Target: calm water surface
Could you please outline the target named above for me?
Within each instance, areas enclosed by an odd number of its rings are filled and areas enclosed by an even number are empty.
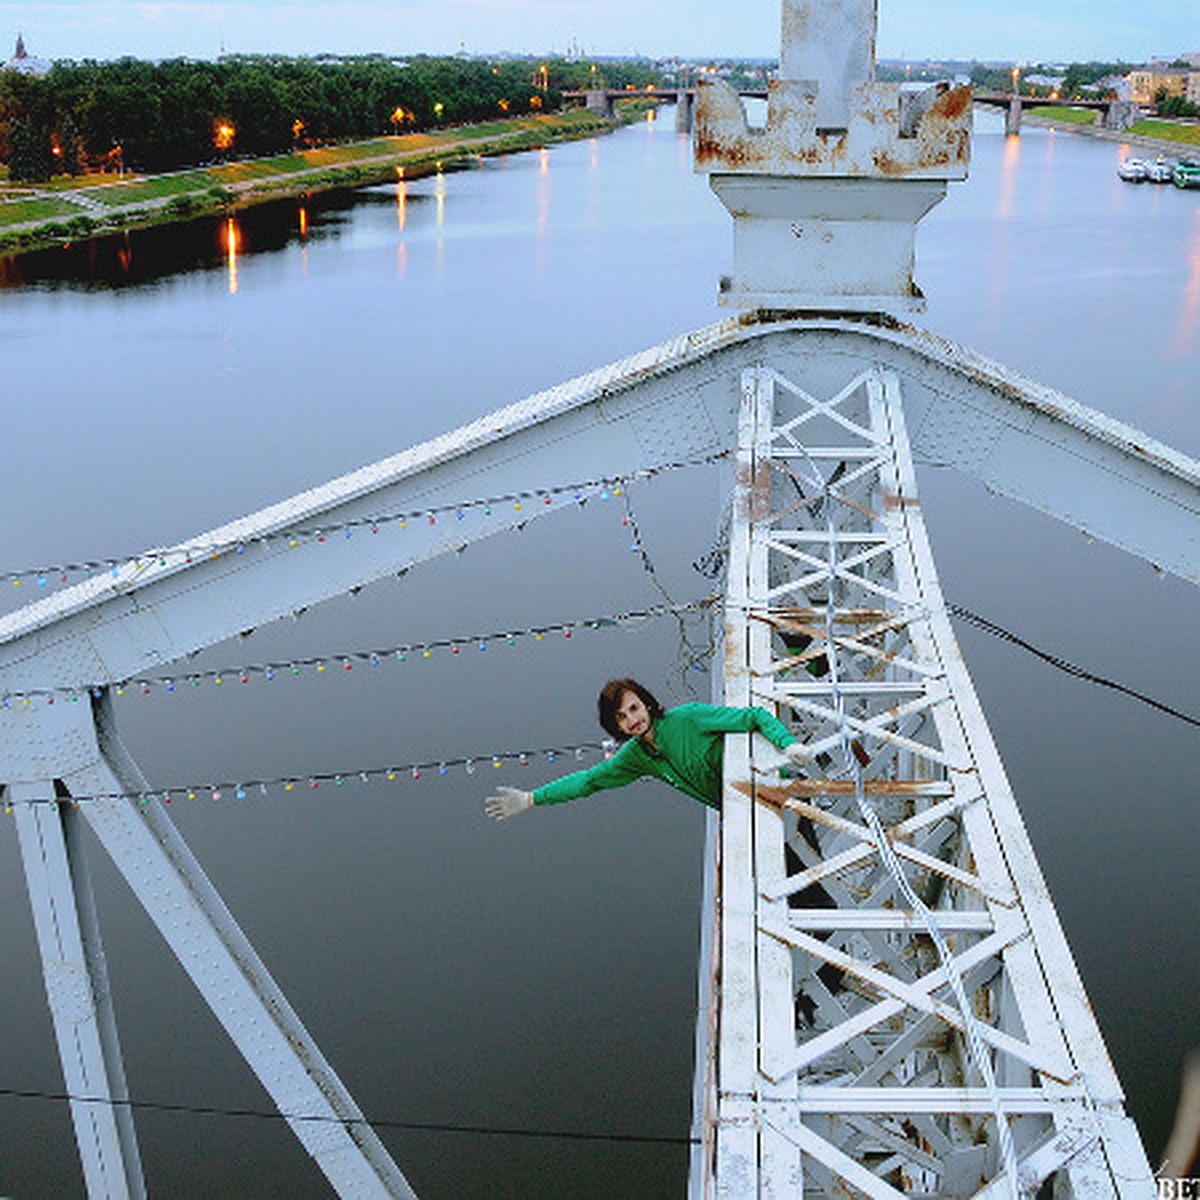
[[[668,120],[328,204],[281,208],[0,263],[0,403],[4,424],[0,568],[61,564],[181,540],[589,369],[719,318],[714,289],[729,256],[729,223]],[[423,1199],[683,1195],[687,1157],[680,1148],[407,1131],[405,1121],[676,1136],[688,1133],[703,809],[651,784],[495,827],[479,811],[492,780],[540,782],[546,765],[494,770],[173,809],[177,822],[298,1011],[369,1116]],[[918,277],[931,302],[922,322],[1196,456],[1200,451],[1200,205],[1195,194],[1117,181],[1117,147],[1035,130],[1008,141],[990,124],[977,137],[972,174],[921,227]],[[1199,753],[1195,730],[962,629],[962,642],[1086,983],[1153,1160],[1166,1140],[1183,1054],[1199,1041],[1196,842]],[[126,742],[157,785],[357,768],[592,740],[594,688],[607,675],[636,670],[672,701],[709,694],[707,676],[683,673],[675,628],[650,624],[626,631],[283,682],[123,699],[118,712]],[[1195,591],[953,475],[923,475],[928,520],[948,597],[1091,669],[1195,712]],[[198,665],[230,665],[602,616],[659,601],[615,509],[593,504],[212,651]],[[147,1101],[260,1109],[267,1101],[100,852],[96,882],[132,1091]],[[269,1121],[144,1113],[138,1126],[151,1194],[179,1196],[327,1194],[286,1130]],[[0,826],[0,1086],[53,1093],[62,1087],[12,829]],[[632,500],[663,585],[680,600],[706,591],[689,564],[712,545],[722,511],[715,478],[700,470],[637,487]],[[0,1098],[0,1194],[25,1198],[81,1195],[68,1114],[58,1103]]]

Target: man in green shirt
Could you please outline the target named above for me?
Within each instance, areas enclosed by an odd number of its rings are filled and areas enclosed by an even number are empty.
[[[598,702],[600,723],[610,735],[624,743],[611,758],[592,767],[560,778],[531,792],[503,786],[485,800],[485,813],[497,820],[505,820],[537,805],[555,804],[590,795],[599,790],[622,787],[641,777],[655,777],[709,806],[720,809],[724,740],[725,733],[757,731],[782,750],[795,765],[802,765],[807,757],[803,747],[778,719],[761,707],[733,707],[691,703],[664,710],[654,696],[634,679],[611,679],[602,689]]]

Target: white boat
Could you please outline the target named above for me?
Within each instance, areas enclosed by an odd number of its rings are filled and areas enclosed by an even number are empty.
[[[1146,179],[1152,183],[1164,184],[1172,182],[1174,169],[1174,163],[1160,155],[1152,162],[1146,163]]]
[[[1149,166],[1143,159],[1128,157],[1121,162],[1118,167],[1118,174],[1121,179],[1131,182],[1144,182],[1148,177]]]

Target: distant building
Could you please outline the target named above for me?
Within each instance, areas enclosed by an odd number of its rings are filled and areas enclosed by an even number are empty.
[[[1148,65],[1148,69],[1162,72],[1169,71],[1177,63],[1186,63],[1194,71],[1200,70],[1200,51],[1179,54],[1169,57],[1159,57],[1152,60]]]
[[[1027,85],[1034,86],[1055,91],[1059,90],[1065,81],[1065,75],[1053,75],[1036,73],[1022,75],[1022,82]]]
[[[15,70],[23,74],[34,75],[45,75],[51,70],[52,64],[48,61],[28,54],[22,36],[19,32],[17,38],[14,56],[4,64],[5,69]]]
[[[1131,72],[1129,76],[1130,99],[1136,103],[1153,104],[1159,91],[1164,91],[1168,97],[1183,97],[1189,94],[1191,79],[1197,74],[1176,69],[1171,71],[1141,70]]]

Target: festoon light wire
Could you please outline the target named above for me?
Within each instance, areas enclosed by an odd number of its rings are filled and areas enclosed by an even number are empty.
[[[0,694],[0,707],[9,707],[14,703],[65,696],[74,701],[88,694],[99,695],[105,686],[113,688],[119,697],[132,687],[146,696],[156,689],[171,692],[184,685],[198,686],[205,681],[220,684],[228,677],[247,684],[252,676],[274,681],[280,674],[300,675],[305,667],[323,672],[333,663],[348,671],[359,663],[377,666],[390,661],[404,663],[414,654],[430,659],[436,651],[448,651],[454,656],[471,647],[482,653],[489,645],[502,642],[511,646],[523,640],[543,641],[548,634],[560,634],[569,639],[577,632],[601,631],[670,616],[682,621],[685,615],[711,608],[717,597],[709,596],[698,600],[653,606],[597,617],[571,620],[457,636],[407,642],[392,646],[344,651],[279,660],[152,675],[144,674],[101,683],[8,691]]]
[[[668,472],[716,463],[729,455],[727,450],[685,459],[675,460],[621,474],[568,483],[534,487],[493,495],[405,510],[314,524],[304,521],[299,524],[253,534],[244,539],[187,542],[133,554],[0,571],[0,580],[19,587],[25,579],[36,579],[38,587],[48,587],[52,577],[65,584],[72,574],[90,578],[102,572],[115,572],[128,564],[139,570],[154,563],[165,564],[169,559],[189,563],[198,558],[218,558],[229,553],[244,553],[247,546],[287,540],[293,545],[310,541],[323,541],[335,533],[350,539],[360,528],[376,532],[383,526],[397,523],[404,529],[409,521],[423,519],[432,524],[447,514],[462,521],[468,512],[482,510],[489,517],[496,505],[511,504],[517,512],[530,500],[541,500],[547,505],[568,494],[581,505],[596,496],[606,500],[630,482],[649,479]]]
[[[616,751],[616,742],[606,739],[600,742],[587,742],[535,749],[507,750],[469,756],[445,756],[380,766],[347,768],[342,770],[297,772],[270,777],[235,777],[181,785],[147,787],[134,791],[112,791],[60,796],[56,794],[20,803],[36,806],[66,803],[75,806],[106,802],[132,801],[147,804],[157,800],[171,805],[176,799],[194,801],[206,796],[214,802],[228,799],[247,800],[253,791],[265,797],[274,789],[289,793],[301,789],[315,790],[327,783],[339,788],[356,781],[366,785],[375,780],[385,780],[390,783],[406,778],[416,781],[435,772],[441,777],[460,767],[470,776],[483,766],[500,770],[506,765],[528,766],[538,758],[554,764],[559,758],[572,758],[579,763],[585,754],[597,753],[607,757]],[[5,799],[5,814],[13,813],[14,801]]]
[[[991,1061],[979,1030],[979,1024],[972,1011],[961,974],[934,914],[912,888],[874,807],[867,799],[863,766],[854,748],[839,672],[835,622],[835,589],[837,582],[838,550],[833,508],[838,498],[802,445],[799,452],[813,473],[823,501],[828,539],[828,581],[825,608],[825,631],[830,684],[838,725],[839,746],[843,760],[854,779],[856,803],[861,817],[872,834],[880,858],[905,900],[917,915],[935,946],[959,1008],[971,1055],[994,1109],[1001,1155],[1005,1168],[1009,1192],[1014,1200],[1022,1200],[1018,1160]]]

